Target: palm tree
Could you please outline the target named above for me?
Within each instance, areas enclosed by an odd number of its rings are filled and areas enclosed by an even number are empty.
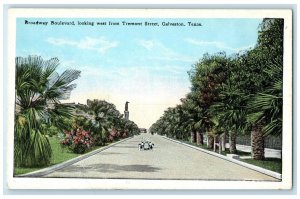
[[[264,159],[264,138],[269,135],[274,135],[276,136],[282,134],[282,102],[283,98],[282,87],[283,83],[282,76],[283,69],[282,65],[278,64],[273,64],[266,68],[265,73],[273,78],[273,85],[264,91],[253,96],[252,100],[249,104],[249,107],[252,112],[248,117],[248,122],[254,124],[251,133],[252,155],[254,159]]]
[[[225,53],[219,53],[211,56],[207,54],[203,56],[203,57],[199,62],[195,64],[193,69],[189,72],[190,78],[192,85],[192,94],[197,95],[196,99],[198,106],[201,110],[201,116],[198,120],[196,124],[200,138],[199,129],[206,132],[209,148],[213,148],[213,142],[215,134],[213,133],[214,129],[214,123],[213,121],[215,116],[210,110],[213,105],[217,102],[220,88],[224,83],[228,77],[227,71],[230,60]]]
[[[124,119],[122,114],[117,110],[115,105],[104,100],[99,100],[95,99],[93,100],[87,100],[87,109],[93,112],[93,130],[92,128],[93,135],[96,139],[96,144],[101,145],[108,141],[109,133],[111,131],[116,131],[118,135],[117,137],[126,135],[127,136],[131,136],[139,133],[139,129],[137,125],[132,121]]]
[[[214,114],[218,124],[221,124],[222,131],[229,134],[229,146],[230,153],[237,153],[236,146],[236,138],[238,134],[242,134],[244,132],[247,125],[246,120],[246,98],[243,93],[239,91],[235,88],[226,85],[220,93],[220,101],[215,103],[211,108],[212,114]]]
[[[283,41],[284,23],[283,19],[264,19],[260,27],[257,47],[252,50],[246,58],[247,65],[249,65],[252,70],[253,83],[252,90],[249,95],[249,110],[248,121],[252,126],[251,136],[252,150],[252,155],[254,159],[264,159],[264,138],[268,135],[272,134],[277,135],[281,134],[282,126],[282,93],[283,61]]]
[[[41,124],[51,120],[58,121],[57,118],[60,118],[72,115],[72,107],[60,103],[60,100],[68,99],[72,90],[77,86],[71,83],[79,77],[81,71],[73,70],[66,70],[60,75],[55,71],[60,62],[56,57],[45,61],[41,57],[33,56],[28,56],[27,58],[19,57],[15,58],[16,68],[16,75],[15,92],[16,96],[15,109],[15,133],[14,141],[15,145],[14,150],[14,158],[16,166],[26,166],[26,167],[47,165],[50,161],[52,153],[51,147],[49,141],[42,130]]]
[[[102,145],[106,142],[108,141],[109,131],[113,126],[115,117],[119,116],[120,114],[116,109],[114,105],[103,100],[99,100],[95,99],[96,100],[87,100],[87,104],[89,111],[90,109],[93,113],[93,120],[91,125],[93,126],[92,133],[94,137],[96,145]]]
[[[187,94],[186,98],[185,98],[181,100],[182,104],[182,106],[185,116],[184,123],[185,129],[188,131],[185,133],[189,134],[190,131],[191,140],[192,143],[196,142],[197,145],[203,145],[203,133],[201,129],[203,125],[203,120],[202,113],[203,111],[199,105],[198,105],[195,93],[191,92]]]

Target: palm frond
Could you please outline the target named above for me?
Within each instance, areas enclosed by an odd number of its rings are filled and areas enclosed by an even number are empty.
[[[51,156],[51,146],[44,130],[41,124],[46,122],[47,118],[57,122],[63,118],[70,117],[72,110],[68,107],[61,105],[59,100],[63,98],[66,99],[75,86],[72,81],[79,77],[80,71],[72,70],[66,71],[60,77],[55,71],[60,61],[56,58],[45,60],[38,56],[29,56],[25,58],[21,57],[16,57],[16,111],[15,134],[15,161],[17,165],[28,166],[35,166],[46,165],[49,163]],[[55,125],[60,126],[58,122]]]

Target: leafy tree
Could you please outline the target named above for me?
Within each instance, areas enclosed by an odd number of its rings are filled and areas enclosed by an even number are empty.
[[[202,119],[200,128],[207,132],[208,142],[208,147],[210,148],[214,147],[212,141],[214,136],[216,136],[217,129],[214,129],[215,125],[214,124],[215,117],[210,110],[215,102],[218,100],[219,92],[220,88],[223,84],[227,77],[227,71],[228,59],[225,53],[220,53],[211,56],[207,54],[197,63],[196,63],[192,69],[189,73],[192,85],[192,92],[197,93],[200,106],[202,110]]]

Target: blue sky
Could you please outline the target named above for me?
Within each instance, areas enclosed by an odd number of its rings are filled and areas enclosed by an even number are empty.
[[[158,22],[160,27],[130,26],[87,26],[61,26],[25,25],[23,17],[17,20],[16,56],[41,55],[45,60],[56,56],[61,63],[57,70],[61,72],[69,68],[77,69],[82,71],[81,76],[76,82],[78,87],[72,92],[71,98],[67,101],[85,103],[87,99],[104,99],[115,104],[120,112],[124,112],[124,105],[126,101],[130,101],[129,107],[130,118],[141,127],[147,128],[158,119],[166,108],[178,104],[180,99],[189,92],[190,84],[187,72],[205,53],[211,54],[223,51],[230,55],[252,47],[256,44],[258,27],[262,19],[71,19],[25,18],[29,21],[76,21],[81,21],[144,22]],[[164,22],[182,22],[187,25],[183,27],[167,27],[160,24]],[[188,26],[186,22],[197,22],[203,25],[195,27]]]

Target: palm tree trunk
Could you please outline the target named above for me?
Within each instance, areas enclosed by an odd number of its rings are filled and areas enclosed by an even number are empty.
[[[264,158],[264,138],[262,130],[262,125],[260,124],[255,124],[252,129],[251,134],[251,154],[253,159],[258,160],[263,160]]]
[[[191,143],[195,143],[196,141],[196,132],[195,131],[191,131]]]
[[[207,141],[208,143],[208,147],[209,149],[213,149],[214,141],[214,137],[212,135],[208,135]]]
[[[203,132],[202,134],[199,130],[197,131],[196,132],[196,141],[197,145],[203,145]]]
[[[230,149],[229,147],[230,153],[235,154],[237,153],[236,146],[236,133],[231,131],[229,133],[229,141]]]
[[[202,132],[200,132],[200,141],[199,141],[202,146],[204,143],[204,136]]]

